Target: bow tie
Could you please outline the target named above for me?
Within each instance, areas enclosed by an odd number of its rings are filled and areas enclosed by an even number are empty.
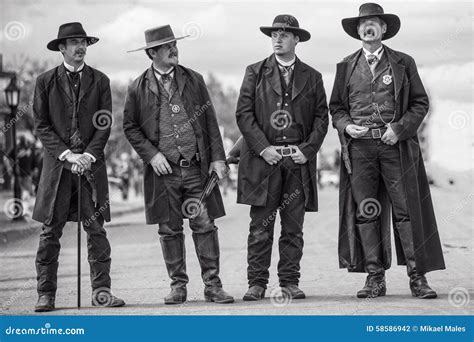
[[[174,68],[167,73],[161,73],[157,70],[155,68],[155,72],[156,72],[160,75],[162,83],[166,83],[170,81],[171,81],[171,74],[173,73],[174,69]]]
[[[376,55],[372,54],[371,54],[367,56],[367,61],[370,66],[375,65],[378,61],[378,59]]]

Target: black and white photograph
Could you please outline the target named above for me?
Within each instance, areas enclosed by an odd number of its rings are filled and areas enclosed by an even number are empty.
[[[473,240],[473,11],[472,1],[364,1],[133,0],[0,0],[0,341],[45,340],[54,337],[66,340],[109,341],[472,341],[474,304]]]

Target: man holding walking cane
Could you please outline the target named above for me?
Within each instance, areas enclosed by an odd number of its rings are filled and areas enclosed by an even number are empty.
[[[88,259],[90,265],[92,289],[92,305],[113,307],[124,306],[124,301],[112,295],[110,291],[111,282],[110,278],[111,250],[103,225],[104,221],[110,221],[110,214],[107,177],[104,156],[104,149],[108,139],[112,122],[111,109],[111,96],[109,80],[103,73],[84,64],[87,47],[97,42],[98,38],[88,36],[80,23],[68,23],[60,26],[57,39],[52,40],[47,46],[49,50],[62,52],[64,63],[42,74],[37,78],[34,99],[34,112],[36,132],[45,149],[43,164],[43,170],[39,184],[33,219],[43,223],[36,259],[38,301],[35,307],[36,313],[55,310],[55,297],[57,286],[57,274],[60,245],[59,241],[63,228],[67,221],[82,222],[87,235]]]

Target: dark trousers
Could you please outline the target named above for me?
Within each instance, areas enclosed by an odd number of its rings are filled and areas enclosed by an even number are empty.
[[[357,205],[356,220],[357,227],[365,258],[365,271],[371,275],[376,275],[385,272],[381,262],[382,241],[379,216],[381,207],[377,197],[379,186],[383,182],[390,198],[393,214],[399,234],[402,238],[402,246],[407,255],[411,253],[413,243],[405,189],[398,143],[392,146],[385,144],[379,139],[353,139],[350,145],[350,153],[353,171],[351,178],[351,187],[353,198]],[[413,273],[414,269],[409,269],[408,273]]]
[[[60,251],[60,240],[66,221],[77,221],[77,197],[78,183],[77,176],[72,174],[69,170],[63,170],[58,190],[51,225],[43,224],[36,259],[37,280],[38,280],[37,290],[39,294],[55,294],[57,287],[57,280],[58,258]],[[90,274],[92,289],[97,289],[102,287],[110,288],[111,284],[110,278],[111,250],[110,245],[103,227],[104,220],[99,211],[100,208],[95,208],[92,199],[92,190],[85,177],[82,177],[81,202],[81,216],[83,227],[87,234],[88,261],[90,266]]]
[[[183,225],[183,218],[188,218],[194,241],[196,251],[200,264],[202,277],[206,286],[222,286],[219,276],[219,258],[220,254],[216,227],[213,219],[210,218],[205,204],[199,206],[198,202],[203,190],[200,163],[194,163],[186,169],[171,162],[172,174],[160,176],[166,187],[169,204],[169,222],[159,224],[158,232],[160,236],[163,254],[171,281],[171,287],[185,287],[189,280],[186,271]]]
[[[294,163],[290,157],[284,157],[274,169],[269,179],[267,203],[265,206],[251,206],[250,215],[251,219],[248,240],[248,267],[247,271],[249,286],[258,285],[266,288],[268,282],[276,214],[279,212],[281,220],[281,234],[279,240],[279,253],[278,274],[280,285],[298,284],[300,276],[300,262],[303,251],[303,225],[305,210],[305,200],[300,165]]]
[[[351,178],[351,190],[358,209],[356,215],[357,223],[361,224],[373,222],[378,220],[378,215],[372,215],[371,202],[376,204],[379,182],[383,181],[391,201],[393,213],[397,222],[409,221],[409,217],[405,190],[404,185],[398,143],[392,146],[384,144],[380,139],[353,139],[350,145],[350,154],[353,171]]]

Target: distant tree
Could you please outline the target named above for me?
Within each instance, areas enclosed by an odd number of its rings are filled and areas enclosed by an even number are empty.
[[[207,86],[216,111],[217,117],[220,125],[224,127],[224,132],[225,136],[230,138],[235,142],[240,135],[235,119],[235,111],[238,97],[238,93],[234,89],[230,88],[225,91],[222,84],[211,72],[207,79]]]

